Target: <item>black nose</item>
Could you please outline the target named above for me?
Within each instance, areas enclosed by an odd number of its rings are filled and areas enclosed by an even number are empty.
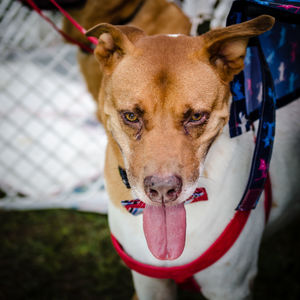
[[[146,195],[153,201],[156,202],[169,202],[174,201],[177,199],[181,192],[182,186],[182,179],[179,177],[174,175],[172,176],[163,177],[155,176],[149,176],[144,179],[144,187]]]

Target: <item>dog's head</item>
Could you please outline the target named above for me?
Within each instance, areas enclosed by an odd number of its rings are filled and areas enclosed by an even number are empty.
[[[122,155],[133,194],[154,210],[163,207],[172,214],[176,207],[182,213],[182,203],[195,191],[201,170],[201,165],[204,161],[210,146],[222,130],[229,118],[229,83],[235,75],[243,69],[243,60],[249,38],[260,34],[270,29],[275,21],[271,16],[261,16],[250,21],[225,28],[213,30],[199,37],[177,36],[147,36],[139,29],[127,26],[114,26],[107,24],[101,24],[90,30],[88,34],[99,37],[99,44],[95,50],[95,54],[103,69],[104,74],[99,99],[99,116],[107,131],[110,141],[117,144]],[[154,254],[161,258],[177,258],[180,251],[176,250],[173,254]],[[147,222],[148,212],[144,217],[144,224],[150,222],[155,227],[152,216]]]

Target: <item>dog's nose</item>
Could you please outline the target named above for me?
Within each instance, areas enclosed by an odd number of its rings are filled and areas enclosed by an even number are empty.
[[[168,202],[175,201],[178,197],[181,192],[182,186],[182,179],[179,177],[174,175],[172,176],[165,177],[153,176],[149,176],[144,179],[144,187],[146,194],[150,199],[151,200],[155,202]]]

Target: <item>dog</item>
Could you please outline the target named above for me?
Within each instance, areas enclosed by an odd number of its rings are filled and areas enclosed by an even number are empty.
[[[79,24],[85,28],[90,28],[102,22],[117,24],[129,24],[141,28],[149,35],[160,34],[175,34],[179,33],[186,34],[190,34],[191,24],[188,18],[176,4],[168,2],[165,0],[135,0],[131,1],[123,0],[87,0],[83,6],[75,9],[67,10],[70,14]],[[93,55],[87,52],[79,51],[77,56],[79,65],[87,86],[88,90],[97,102],[102,74],[102,72]],[[63,31],[69,36],[77,41],[89,46],[89,42],[70,22],[67,18],[63,18]]]
[[[146,265],[155,270],[171,268],[175,272],[181,266],[190,264],[209,248],[220,236],[232,219],[247,182],[254,148],[253,133],[248,132],[233,139],[229,138],[228,127],[230,95],[229,82],[242,70],[248,39],[268,31],[273,25],[275,18],[263,15],[244,23],[210,31],[198,37],[191,37],[184,35],[159,35],[149,36],[142,30],[132,26],[115,26],[108,24],[99,24],[86,33],[100,39],[94,53],[103,71],[98,102],[98,116],[105,129],[108,140],[105,167],[105,178],[110,199],[108,215],[110,229],[118,247],[128,256],[132,266]],[[193,278],[201,288],[203,295],[209,299],[247,299],[251,297],[251,287],[257,271],[258,250],[265,226],[264,194],[256,208],[252,211],[241,233],[228,251],[214,263],[195,274]],[[295,207],[299,191],[299,120],[300,106],[298,100],[277,111],[277,131],[270,171],[273,193],[273,205],[269,221],[270,227],[288,214],[288,208]],[[155,278],[132,269],[132,274],[137,297],[141,299],[176,299],[176,284],[170,278]],[[133,217],[122,205],[121,200],[139,199],[145,206],[142,214]],[[208,196],[207,200],[184,205],[198,187],[204,187]]]

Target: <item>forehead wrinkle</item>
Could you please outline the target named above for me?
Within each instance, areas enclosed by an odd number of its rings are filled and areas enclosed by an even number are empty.
[[[181,69],[181,72],[177,72],[177,76],[173,78],[174,83],[170,92],[169,97],[176,99],[173,101],[179,100],[179,104],[183,103],[187,105],[192,108],[196,107],[196,108],[205,110],[206,109],[210,109],[215,101],[218,97],[219,93],[219,86],[217,83],[217,78],[215,74],[209,67],[204,64],[199,63],[199,64],[187,66],[186,68]]]
[[[153,84],[154,80],[152,76],[147,83],[142,85],[131,83],[131,85],[127,84],[121,86],[119,85],[114,93],[115,103],[116,101],[116,106],[132,110],[138,105],[145,113],[145,118],[152,118],[158,111],[162,111],[163,109],[166,98],[165,87],[163,90],[155,84]],[[165,78],[159,79],[160,81],[168,80]],[[162,85],[166,86],[165,81]]]
[[[216,74],[205,63],[197,62],[188,55],[192,49],[187,49],[186,44],[183,48],[183,43],[176,39],[171,38],[172,48],[165,37],[162,36],[154,39],[160,39],[159,43],[149,41],[155,38],[150,37],[146,43],[140,47],[139,55],[123,59],[117,67],[118,71],[114,75],[114,89],[116,98],[125,105],[130,105],[138,103],[142,103],[147,111],[155,113],[158,109],[166,106],[175,111],[179,110],[182,111],[182,103],[188,104],[192,107],[196,106],[200,108],[208,108],[215,97],[216,91]]]
[[[159,102],[159,96],[157,92],[151,86],[147,84],[141,84],[133,79],[130,83],[126,79],[125,82],[123,80],[122,84],[117,84],[113,92],[114,100],[117,105],[125,108],[132,109],[138,106],[144,111],[148,111],[151,107],[155,108]]]

